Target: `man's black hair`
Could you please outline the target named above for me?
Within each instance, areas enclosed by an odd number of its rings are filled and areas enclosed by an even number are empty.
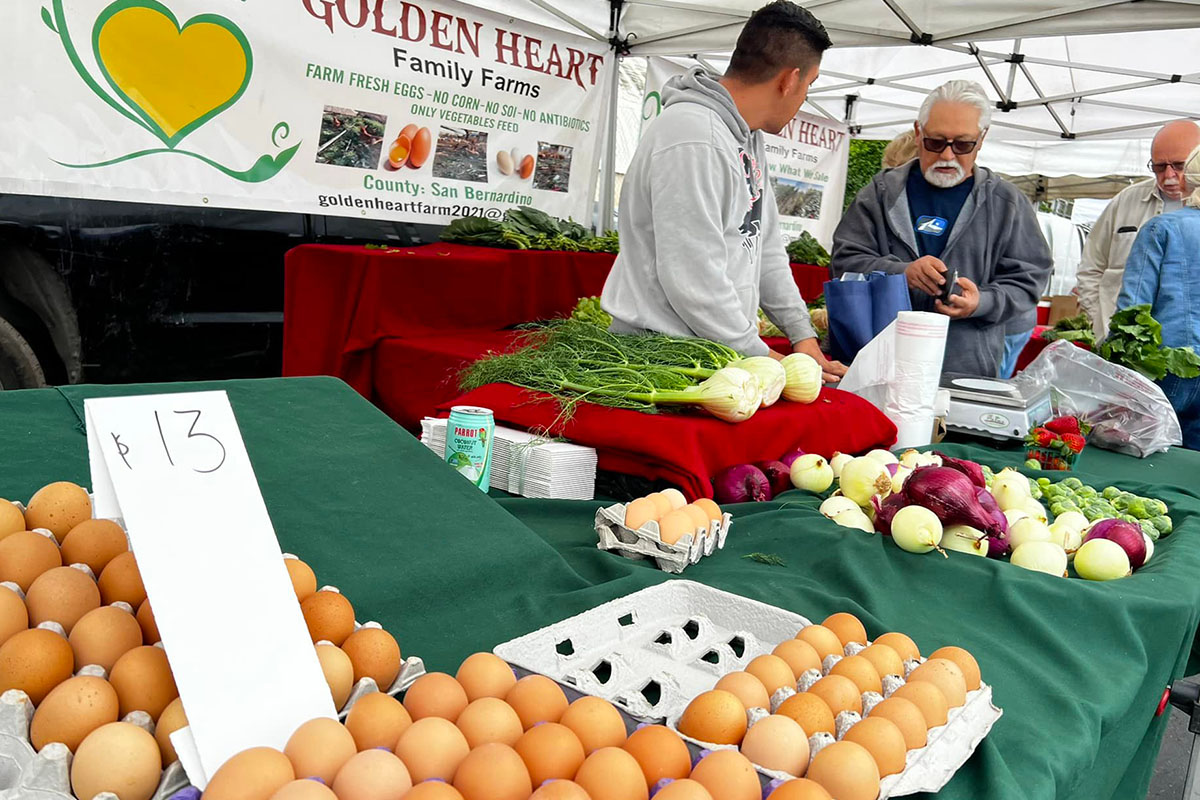
[[[820,21],[808,10],[788,0],[775,0],[753,13],[740,34],[727,71],[727,75],[750,84],[758,84],[771,80],[782,71],[798,68],[805,73],[819,62],[822,53],[832,45],[831,39]]]

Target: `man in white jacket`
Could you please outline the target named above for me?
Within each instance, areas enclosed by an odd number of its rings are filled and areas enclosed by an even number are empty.
[[[770,319],[787,334],[794,350],[812,356],[822,367],[826,381],[838,380],[846,368],[822,356],[805,304],[793,279],[778,224],[776,201],[767,178],[767,165],[761,130],[776,134],[796,115],[819,71],[821,54],[832,44],[822,25],[810,12],[786,0],[777,0],[753,13],[740,35],[726,75],[716,80],[699,68],[671,80],[662,92],[664,111],[643,136],[623,183],[618,226],[622,248],[604,287],[601,306],[614,318],[612,329],[619,332],[651,331],[717,340],[747,355],[784,356],[768,349],[758,335],[757,314],[760,305]]]

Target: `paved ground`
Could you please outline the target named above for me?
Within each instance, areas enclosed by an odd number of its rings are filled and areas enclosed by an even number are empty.
[[[1184,785],[1194,737],[1188,730],[1186,715],[1174,708],[1170,708],[1171,715],[1148,794],[1146,800],[1183,800]]]

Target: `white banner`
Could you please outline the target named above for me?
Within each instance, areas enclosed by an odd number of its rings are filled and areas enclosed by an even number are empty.
[[[769,175],[780,212],[780,226],[785,241],[790,242],[806,230],[827,249],[831,248],[833,235],[841,216],[847,175],[850,137],[846,126],[800,111],[778,135],[764,134]],[[670,78],[685,72],[691,67],[665,58],[651,57],[648,61],[646,84],[642,113],[643,126],[662,112],[661,89]]]
[[[0,140],[0,192],[313,213],[435,223],[466,215],[497,217],[510,206],[531,205],[559,216],[591,220],[608,72],[613,66],[606,44],[557,32],[445,0],[6,0],[0,35]]]

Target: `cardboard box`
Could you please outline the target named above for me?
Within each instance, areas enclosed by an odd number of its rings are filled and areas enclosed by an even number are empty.
[[[1063,296],[1056,296],[1049,298],[1050,302],[1050,309],[1047,324],[1052,326],[1061,320],[1077,316],[1080,312],[1078,300],[1074,295],[1067,295]]]

